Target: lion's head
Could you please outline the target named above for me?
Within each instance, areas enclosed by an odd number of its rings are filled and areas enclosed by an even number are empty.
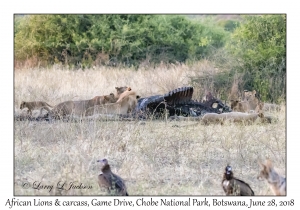
[[[122,87],[115,87],[115,88],[117,92],[117,97],[124,92],[129,89],[131,90],[131,88],[126,86]]]
[[[26,102],[22,101],[20,106],[20,110],[21,109],[25,108],[26,104]]]
[[[245,100],[249,102],[256,101],[258,100],[256,96],[256,91],[255,90],[251,91],[249,91],[245,90],[244,92],[245,96]]]

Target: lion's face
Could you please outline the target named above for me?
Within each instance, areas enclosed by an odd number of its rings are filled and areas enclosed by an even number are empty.
[[[253,91],[249,91],[245,92],[245,100],[249,102],[249,101],[253,101],[257,100],[256,95],[255,96],[256,92],[254,89]]]

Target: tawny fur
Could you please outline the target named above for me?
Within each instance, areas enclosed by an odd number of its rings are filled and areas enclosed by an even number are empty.
[[[248,123],[253,123],[258,117],[263,118],[263,114],[261,113],[253,113],[251,114],[239,112],[232,112],[228,113],[223,113],[219,114],[213,113],[208,113],[203,116],[201,121],[205,124],[210,124],[219,123],[223,124],[225,122],[230,122],[239,123],[243,122]]]
[[[116,91],[116,93],[115,97],[118,99],[122,93],[128,90],[132,90],[130,89],[132,88],[125,86],[121,87],[115,87]]]
[[[117,100],[112,92],[110,95],[98,96],[94,97],[94,98],[89,100],[71,101],[66,101],[61,103],[57,105],[49,112],[49,116],[52,118],[61,118],[70,115],[78,116],[80,117],[84,116],[87,109],[92,108],[95,106],[108,103],[112,103],[116,101]]]
[[[261,179],[265,179],[268,183],[274,195],[286,195],[286,178],[285,178],[277,173],[273,166],[271,161],[269,160],[267,160],[265,164],[259,163],[262,168],[258,177],[256,178]]]
[[[249,104],[247,102],[238,100],[231,100],[231,107],[232,111],[237,112],[249,112],[250,108],[249,110]]]
[[[132,91],[130,87],[128,89],[121,94],[120,95],[118,101],[117,99],[117,103],[121,103],[122,100],[127,100],[124,98],[129,97],[128,101],[129,105],[129,108],[128,113],[133,112],[131,111],[135,110],[137,103],[137,99],[140,97],[133,91]]]
[[[260,101],[256,96],[256,91],[254,90],[252,91],[245,91],[244,94],[245,95],[244,102],[246,102],[248,106],[249,110],[254,110],[260,102]],[[268,103],[264,103],[264,105],[262,109],[264,111],[280,111],[282,107],[276,104]]]
[[[256,91],[254,90],[252,91],[244,91],[244,96],[245,94],[244,102],[245,100],[248,104],[250,110],[255,110],[257,106],[260,101],[256,96]]]
[[[42,109],[46,109],[49,112],[50,111],[49,106],[50,108],[54,107],[45,102],[41,101],[36,101],[28,102],[22,101],[20,107],[21,110],[25,108],[28,108],[27,113],[30,113],[28,114],[32,115],[32,110],[40,109],[40,114],[42,113]]]
[[[238,100],[231,100],[231,108],[233,111],[240,112],[245,112],[249,113],[252,111],[256,111],[254,112],[258,113],[258,110],[262,110],[263,112],[265,104],[258,99],[255,94],[256,94],[256,91],[254,90],[252,91],[245,91],[245,99],[244,101]]]
[[[88,109],[87,110],[85,114],[86,116],[90,116],[99,114],[103,115],[104,114],[123,115],[127,115],[127,113],[131,112],[135,108],[137,103],[136,94],[134,91],[128,91],[128,90],[123,93],[120,96],[117,102],[115,103],[110,103],[102,105],[97,105]]]
[[[114,103],[118,100],[113,93],[110,93],[110,95],[98,96],[96,96],[92,99],[88,100],[88,106],[87,108],[97,105],[105,104],[106,103]]]

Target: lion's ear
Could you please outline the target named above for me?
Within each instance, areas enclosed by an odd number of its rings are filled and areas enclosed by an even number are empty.
[[[128,87],[127,90],[130,91],[132,90],[131,87]]]

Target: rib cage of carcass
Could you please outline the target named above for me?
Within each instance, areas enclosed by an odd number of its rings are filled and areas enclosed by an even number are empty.
[[[136,113],[140,116],[144,117],[151,116],[158,116],[164,114],[168,110],[170,116],[176,115],[189,116],[202,116],[206,113],[214,113],[231,112],[230,108],[222,103],[219,99],[212,98],[208,101],[202,102],[203,103],[193,100],[192,99],[193,91],[193,87],[182,87],[171,91],[163,95],[157,95],[138,99],[138,104],[136,108]]]

